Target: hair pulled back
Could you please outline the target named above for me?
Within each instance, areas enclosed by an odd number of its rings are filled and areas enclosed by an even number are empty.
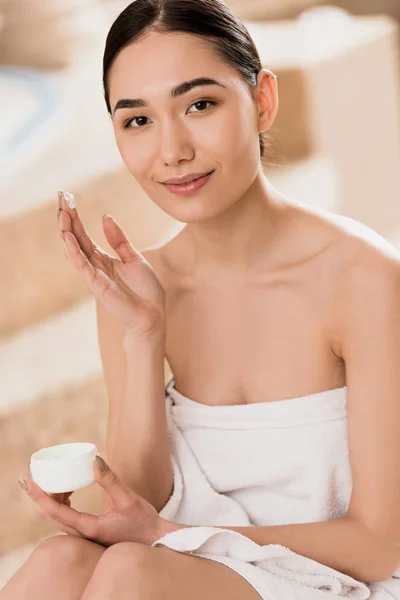
[[[109,87],[109,73],[113,63],[121,51],[129,45],[139,40],[151,31],[159,33],[170,32],[185,32],[202,37],[210,43],[217,55],[227,64],[233,66],[250,86],[254,87],[257,82],[257,76],[262,67],[260,56],[254,42],[245,26],[223,0],[135,0],[124,9],[114,22],[107,36],[103,59],[103,80],[104,96],[108,111],[111,115]],[[259,133],[260,157],[264,157],[265,147],[263,133]]]

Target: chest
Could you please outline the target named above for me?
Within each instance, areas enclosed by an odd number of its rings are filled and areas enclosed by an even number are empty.
[[[166,356],[171,371],[174,375],[176,388],[183,394],[204,404],[217,405],[245,404],[286,399],[319,391],[342,384],[341,374],[330,347],[326,324],[328,316],[327,300],[324,294],[314,286],[298,280],[280,280],[273,283],[258,282],[252,285],[212,286],[204,286],[199,290],[187,289],[171,292],[167,298],[167,323]]]

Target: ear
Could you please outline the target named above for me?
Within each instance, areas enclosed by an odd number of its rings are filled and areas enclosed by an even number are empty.
[[[258,74],[257,79],[257,86],[256,91],[259,109],[258,115],[259,123],[259,131],[260,133],[269,129],[272,125],[275,119],[278,110],[279,102],[277,82],[277,76],[271,71],[263,67]]]

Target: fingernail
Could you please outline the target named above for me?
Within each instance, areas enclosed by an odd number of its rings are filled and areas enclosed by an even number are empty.
[[[108,214],[104,214],[102,218],[103,220],[107,218],[113,219],[113,218],[112,216]]]
[[[24,489],[24,491],[28,491],[29,489],[29,487],[25,481],[25,480],[20,477],[18,477],[18,482],[22,489]]]
[[[104,472],[106,471],[108,467],[105,461],[98,455],[96,455],[95,459],[97,465],[102,472]]]
[[[74,197],[72,193],[67,192],[63,192],[64,197],[68,205],[71,209],[76,208],[76,205]]]

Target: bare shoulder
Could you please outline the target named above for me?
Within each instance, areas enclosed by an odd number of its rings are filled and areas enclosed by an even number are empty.
[[[300,244],[302,240],[310,241],[307,245],[311,246],[311,240],[316,240],[313,250],[323,249],[323,268],[329,269],[335,287],[339,280],[344,281],[348,275],[356,270],[366,269],[373,273],[374,269],[380,269],[385,265],[394,267],[399,264],[400,256],[400,250],[377,232],[363,223],[352,218],[313,207],[300,204],[292,208],[294,227],[299,233],[296,243]]]
[[[380,276],[385,277],[395,277],[400,267],[400,250],[370,227],[354,219],[340,215],[330,213],[328,218],[333,227],[337,228],[338,234],[337,242],[334,246],[331,258],[334,264],[335,287],[343,293],[347,289],[354,289],[354,277],[359,282],[359,278],[375,278]]]
[[[329,224],[337,230],[337,238],[331,249],[329,256],[329,270],[331,277],[330,293],[331,297],[330,310],[330,317],[332,336],[332,348],[338,357],[343,357],[342,347],[345,336],[350,335],[353,325],[362,321],[361,325],[373,332],[374,324],[382,321],[382,313],[386,310],[392,310],[396,303],[400,309],[400,251],[375,231],[357,220],[342,216],[329,214]]]

